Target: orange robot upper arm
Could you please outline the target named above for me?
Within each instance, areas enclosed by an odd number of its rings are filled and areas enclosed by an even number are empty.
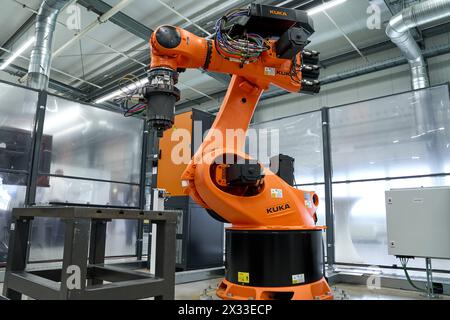
[[[270,41],[270,50],[262,53],[259,59],[255,62],[242,65],[234,61],[225,59],[218,51],[214,41],[199,37],[185,30],[178,27],[168,26],[160,26],[153,34],[150,40],[150,44],[152,49],[152,55],[151,68],[160,67],[168,67],[174,70],[202,68],[214,72],[233,74],[241,76],[246,78],[263,89],[267,89],[272,84],[288,91],[293,92],[299,92],[302,84],[294,82],[290,76],[293,61],[285,59],[281,59],[277,57],[274,46],[274,41]],[[299,63],[301,63],[300,56],[297,57]],[[301,73],[298,73],[298,76],[301,81]]]

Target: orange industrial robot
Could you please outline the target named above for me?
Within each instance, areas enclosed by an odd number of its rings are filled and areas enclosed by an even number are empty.
[[[217,22],[214,39],[202,38],[178,27],[162,26],[155,30],[150,40],[151,50],[151,64],[149,72],[149,84],[142,90],[147,103],[147,121],[160,135],[173,125],[175,103],[180,99],[180,91],[175,87],[179,73],[189,68],[198,68],[232,75],[231,83],[215,122],[181,178],[186,193],[218,219],[233,224],[226,231],[226,277],[217,290],[217,295],[224,299],[249,300],[286,299],[333,299],[332,293],[323,274],[323,257],[322,234],[324,227],[316,226],[317,218],[318,197],[314,192],[302,191],[291,186],[244,152],[245,135],[233,135],[232,142],[217,137],[229,137],[230,130],[246,132],[261,94],[272,84],[290,92],[318,93],[320,89],[318,59],[318,52],[305,49],[314,30],[312,20],[304,11],[253,4],[248,7],[229,12]],[[281,137],[289,140],[296,137]]]

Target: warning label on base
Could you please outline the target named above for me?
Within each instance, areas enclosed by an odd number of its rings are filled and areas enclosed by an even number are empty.
[[[292,283],[295,284],[300,284],[305,282],[305,279],[304,274],[299,274],[295,275],[292,275]]]
[[[238,272],[238,282],[241,283],[249,283],[249,273],[245,272]]]

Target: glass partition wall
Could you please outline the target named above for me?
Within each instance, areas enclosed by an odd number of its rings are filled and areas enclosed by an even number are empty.
[[[366,101],[335,107],[265,122],[253,124],[251,128],[275,130],[279,132],[279,148],[270,149],[262,146],[264,160],[280,153],[295,158],[295,174],[297,186],[302,189],[315,191],[320,196],[321,204],[319,208],[319,224],[328,226],[328,231],[333,233],[332,244],[327,237],[328,263],[391,267],[399,264],[395,257],[388,256],[384,192],[392,188],[444,186],[450,186],[450,109],[449,88],[447,84],[421,90],[413,91]],[[433,260],[433,268],[450,271],[450,260]],[[424,268],[425,264],[423,259],[415,259],[409,265],[413,267]],[[328,206],[330,212],[325,212],[327,183],[331,194]],[[325,165],[327,156],[331,161],[331,165]],[[324,139],[323,132],[328,133],[329,139]],[[328,181],[324,178],[327,174],[332,178]],[[324,112],[328,118],[324,120]]]
[[[36,205],[67,203],[77,205],[96,205],[139,208],[139,193],[140,169],[143,129],[143,120],[136,118],[125,118],[120,114],[52,96],[48,96],[41,148],[46,153],[40,159],[40,169],[36,197]],[[30,257],[31,261],[47,259],[56,260],[62,258],[63,234],[64,234],[63,223],[54,219],[36,219],[32,228]],[[137,222],[132,220],[113,220],[108,226],[106,255],[113,256],[134,255],[136,251],[136,238]]]
[[[395,258],[387,254],[384,192],[390,188],[411,187],[450,186],[450,104],[448,84],[425,89],[351,104],[254,124],[249,135],[256,135],[256,145],[248,145],[249,153],[268,166],[270,157],[281,153],[295,158],[295,173],[296,187],[314,191],[320,196],[319,225],[327,225],[327,263],[388,266],[397,264]],[[72,101],[5,83],[0,83],[0,267],[6,260],[10,215],[12,208],[26,205],[71,204],[137,208],[143,205],[141,186],[146,182],[141,167],[143,144],[144,121],[136,118],[125,118],[120,114]],[[33,223],[29,260],[35,261],[61,260],[63,225],[57,221],[38,219]],[[108,225],[108,256],[136,255],[136,223],[117,221]],[[435,260],[432,265],[437,269],[450,271],[450,262]],[[410,266],[424,268],[423,260],[415,259]],[[40,105],[45,105],[45,118],[38,111]],[[35,128],[40,121],[43,128],[41,133]],[[34,163],[37,154],[40,162]]]
[[[122,114],[20,87],[7,83],[0,83],[0,266],[6,262],[10,217],[12,208],[27,205],[77,205],[134,208],[142,207],[142,196],[140,192],[144,125],[143,119],[131,117],[126,119]],[[62,256],[64,225],[57,219],[36,218],[32,225],[29,258],[30,262],[61,260]],[[107,256],[136,256],[137,230],[137,221],[115,220],[108,224],[107,237]],[[44,130],[39,130],[39,123]]]
[[[32,134],[36,109],[38,98],[38,92],[19,87],[14,86],[4,83],[0,83],[0,266],[6,262],[11,209],[15,207],[22,207],[25,203],[27,184],[29,173],[29,163],[31,154],[33,137]]]
[[[283,154],[295,158],[294,167],[295,183],[301,190],[314,191],[319,195],[318,225],[325,225],[325,223],[324,176],[323,145],[322,128],[322,120],[320,111],[316,111],[259,123],[252,124],[249,136],[247,140],[247,150],[251,156],[259,161],[267,167],[270,165],[270,158],[279,154]],[[250,140],[252,134],[258,138],[255,140]],[[253,145],[256,141],[256,147]]]
[[[384,191],[394,188],[450,186],[450,107],[448,86],[444,85],[395,95],[329,109],[330,120],[331,154],[333,165],[333,194],[335,225],[335,244],[336,262],[341,263],[391,266],[399,263],[394,257],[388,255],[387,248],[386,217],[384,202]],[[437,269],[450,270],[450,260],[433,260],[433,267]],[[411,267],[425,268],[424,259],[416,259],[410,262]]]

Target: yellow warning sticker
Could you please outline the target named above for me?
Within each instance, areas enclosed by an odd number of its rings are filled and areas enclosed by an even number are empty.
[[[265,67],[264,72],[265,75],[270,76],[275,76],[276,74],[276,69],[272,67]]]
[[[271,189],[271,197],[274,198],[279,198],[277,199],[283,198],[283,193],[282,189]]]
[[[297,275],[292,275],[292,283],[295,284],[300,284],[305,282],[305,278],[304,274],[295,274]]]
[[[251,282],[249,280],[250,278],[249,273],[245,272],[238,272],[238,282],[241,283],[247,283]]]

